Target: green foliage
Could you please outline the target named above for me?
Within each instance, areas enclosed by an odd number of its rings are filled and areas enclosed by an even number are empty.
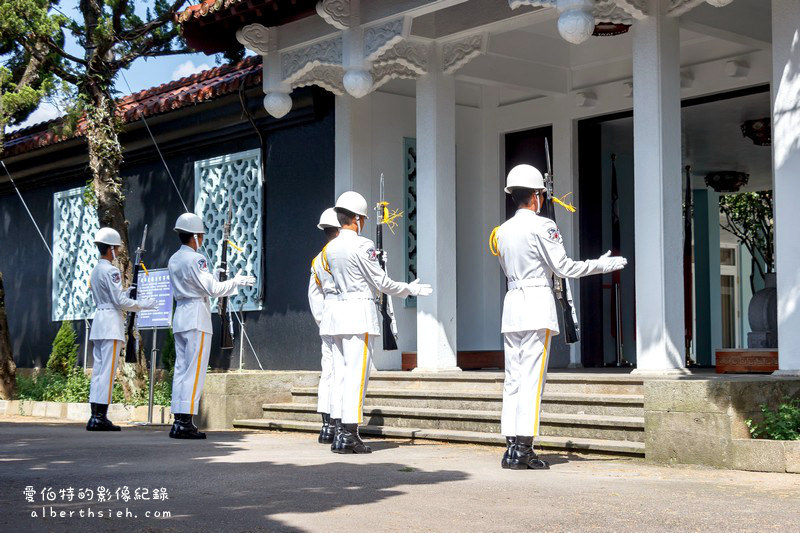
[[[764,419],[762,423],[757,424],[751,419],[746,421],[751,434],[755,438],[779,440],[800,440],[800,398],[787,398],[773,411],[766,405],[761,405],[761,411]]]
[[[154,386],[154,405],[167,406],[171,405],[172,391],[172,379],[173,375],[171,371],[161,380],[156,382]],[[144,387],[135,392],[131,400],[131,404],[135,406],[144,406],[148,405],[149,393],[149,377],[148,375]]]
[[[725,223],[720,226],[736,236],[747,248],[753,258],[758,259],[755,263],[763,278],[764,274],[761,264],[766,265],[766,274],[774,271],[774,230],[773,207],[773,191],[758,191],[724,195],[720,199],[720,209],[725,217]]]
[[[48,370],[29,376],[17,375],[16,379],[17,387],[17,399],[35,401],[74,402],[83,403],[89,402],[90,386],[90,378],[79,368],[73,368],[69,375],[65,375]],[[128,403],[137,406],[148,405],[149,383],[142,389],[135,392],[131,402],[125,401],[123,388],[119,383],[115,383],[112,392],[112,403]],[[171,374],[166,378],[156,384],[154,390],[154,404],[168,406],[171,402],[171,394],[172,378]]]
[[[78,353],[77,335],[70,321],[63,321],[59,330],[52,344],[52,351],[45,367],[52,372],[66,377],[70,375],[75,367]]]
[[[167,336],[162,346],[161,352],[163,368],[168,371],[171,376],[174,369],[174,365],[176,357],[174,335],[171,327],[167,332]]]
[[[29,377],[18,375],[17,380],[18,391],[16,396],[20,399],[35,401],[76,402],[88,402],[90,386],[90,379],[81,369],[75,368],[67,375],[49,371],[45,371]]]

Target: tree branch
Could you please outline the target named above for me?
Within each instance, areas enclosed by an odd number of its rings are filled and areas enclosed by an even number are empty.
[[[122,25],[121,21],[122,17],[126,10],[128,5],[128,0],[119,0],[112,13],[112,26],[116,35],[119,36],[122,31]]]
[[[65,81],[74,85],[78,85],[80,80],[77,75],[65,69],[60,66],[47,61],[45,56],[38,50],[27,39],[23,38],[20,43],[30,55],[40,61],[42,65],[46,65],[57,75]]]
[[[79,58],[68,53],[49,38],[42,40],[47,47],[53,52],[61,56],[66,59],[77,63],[85,66],[89,63],[84,59]]]
[[[172,20],[177,12],[186,2],[186,0],[175,0],[168,10],[160,16],[153,20],[129,31],[120,33],[119,36],[122,41],[133,41],[150,32],[163,26]]]

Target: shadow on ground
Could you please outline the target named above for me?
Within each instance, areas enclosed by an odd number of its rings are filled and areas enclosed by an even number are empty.
[[[298,457],[293,461],[292,450],[284,447],[271,450],[260,447],[243,432],[213,432],[206,441],[177,441],[167,438],[165,429],[125,428],[121,433],[87,433],[82,426],[68,424],[0,424],[0,531],[43,530],[143,530],[219,531],[233,525],[235,530],[300,531],[285,525],[275,514],[319,513],[350,507],[346,514],[357,517],[360,507],[414,490],[414,485],[437,485],[466,479],[469,475],[459,470],[420,471],[399,463],[381,462],[377,456],[335,456],[310,439],[299,444],[297,438],[286,437],[286,444],[297,448]],[[165,501],[53,502],[54,511],[76,511],[75,518],[49,518],[35,522],[31,512],[41,513],[42,503],[39,491],[43,488],[95,488],[102,485],[112,490],[126,485],[133,494],[135,488],[166,488],[169,499]],[[138,516],[146,511],[170,510],[170,520],[143,519],[77,519],[77,510],[88,508],[118,510],[128,508]],[[371,441],[379,453],[399,445],[390,441]],[[35,503],[26,503],[24,493],[26,486],[32,486],[37,492]]]

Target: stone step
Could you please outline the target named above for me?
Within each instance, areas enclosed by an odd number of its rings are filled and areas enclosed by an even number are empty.
[[[502,392],[504,372],[487,371],[450,373],[402,372],[392,371],[377,371],[370,374],[369,386],[381,389],[398,389],[447,390],[491,392]],[[563,392],[593,394],[643,394],[643,379],[629,374],[561,372],[556,371],[548,373],[546,390],[550,392]]]
[[[371,386],[367,391],[365,406],[369,407],[373,405],[407,407],[499,411],[502,406],[502,391],[489,392],[415,389],[379,389]],[[542,408],[544,412],[552,413],[605,415],[612,416],[644,416],[644,400],[642,395],[619,395],[552,392],[546,391],[542,400]],[[291,390],[293,402],[305,404],[317,401],[317,387],[296,387]]]
[[[504,445],[506,440],[498,433],[489,433],[433,429],[366,425],[359,428],[361,435],[428,440],[475,444]],[[643,443],[639,442],[545,436],[536,439],[536,445],[547,449],[614,454],[621,454],[629,456],[644,457],[645,449]],[[233,427],[245,429],[319,432],[320,422],[273,419],[245,419],[233,421]]]
[[[429,408],[385,406],[366,406],[364,410],[364,424],[368,425],[464,431],[500,433],[500,410],[433,409]],[[607,416],[603,415],[542,413],[540,431],[542,435],[552,436],[620,440],[644,442],[644,417]],[[279,404],[263,404],[263,417],[267,419],[292,419],[311,422],[319,420],[315,404],[281,403]]]

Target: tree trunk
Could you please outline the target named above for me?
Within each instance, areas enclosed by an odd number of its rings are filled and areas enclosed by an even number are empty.
[[[13,399],[16,386],[16,366],[13,357],[7,320],[5,309],[4,290],[2,272],[0,272],[0,399],[4,399],[8,400]]]
[[[0,399],[12,400],[15,392],[16,384],[16,367],[11,346],[10,336],[5,308],[5,297],[2,272],[0,272]],[[2,94],[0,91],[0,155],[2,155],[4,144],[5,125],[6,121],[2,105]]]
[[[128,222],[125,218],[124,211],[125,199],[120,169],[123,158],[119,135],[120,126],[116,113],[116,103],[109,94],[99,89],[91,90],[92,107],[87,111],[87,135],[89,154],[89,164],[92,171],[94,192],[96,198],[98,219],[101,226],[110,227],[119,232],[123,245],[117,254],[116,263],[122,274],[124,281],[123,286],[129,286],[132,280],[132,265],[129,250]],[[120,368],[119,376],[127,397],[130,398],[131,390],[144,387],[147,374],[146,360],[140,343],[140,348],[137,354],[133,380],[124,379]]]

